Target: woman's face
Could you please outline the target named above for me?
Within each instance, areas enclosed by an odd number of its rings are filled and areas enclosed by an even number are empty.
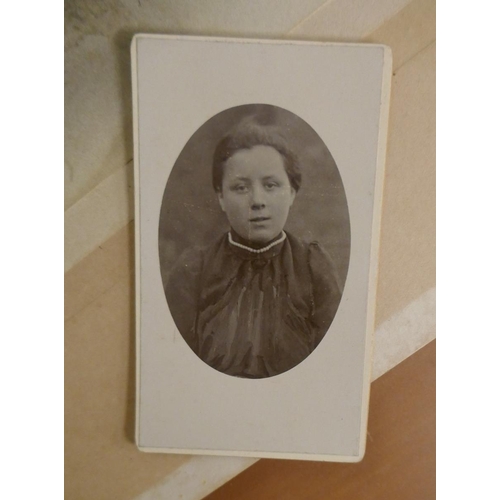
[[[291,187],[289,179],[284,166],[284,160],[280,153],[272,147],[258,144],[250,149],[242,149],[233,154],[225,163],[221,191],[218,195],[221,208],[225,213],[232,228],[241,237],[256,243],[266,243],[280,234],[286,222],[290,208],[295,198],[295,190]]]

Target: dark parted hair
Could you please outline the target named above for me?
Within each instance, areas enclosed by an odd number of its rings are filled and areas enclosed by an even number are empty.
[[[287,141],[281,132],[280,126],[260,123],[256,117],[252,116],[243,119],[223,137],[217,145],[214,152],[212,168],[212,179],[213,187],[217,193],[222,190],[222,184],[224,172],[224,163],[239,150],[244,149],[250,149],[255,146],[263,145],[272,147],[280,153],[284,160],[284,167],[292,187],[297,193],[301,185],[302,178],[297,157],[289,147]]]

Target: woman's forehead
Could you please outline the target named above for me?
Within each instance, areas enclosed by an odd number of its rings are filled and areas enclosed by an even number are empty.
[[[225,163],[224,173],[229,177],[239,177],[243,176],[252,178],[256,177],[277,176],[287,176],[282,155],[273,147],[265,145],[258,145],[248,149],[241,149],[235,152]]]

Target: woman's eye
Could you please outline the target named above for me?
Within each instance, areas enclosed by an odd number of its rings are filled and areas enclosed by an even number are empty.
[[[238,185],[233,188],[233,190],[239,193],[246,193],[248,190],[247,186],[243,185]]]
[[[266,189],[271,190],[272,190],[279,186],[275,183],[266,183],[265,186]]]

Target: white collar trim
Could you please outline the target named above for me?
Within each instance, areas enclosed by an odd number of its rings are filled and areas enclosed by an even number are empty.
[[[283,230],[281,237],[277,240],[270,244],[265,247],[259,249],[255,249],[244,245],[234,241],[230,232],[228,233],[228,237],[229,243],[235,246],[243,249],[249,252],[258,254],[263,253],[269,250],[273,247],[283,242],[286,238],[286,234]]]

